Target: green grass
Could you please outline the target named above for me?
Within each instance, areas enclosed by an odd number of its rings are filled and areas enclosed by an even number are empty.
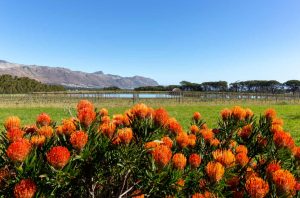
[[[223,108],[228,107],[232,107],[234,104],[228,104],[224,105],[207,103],[208,104],[191,104],[163,105],[167,110],[171,116],[175,117],[183,126],[187,130],[192,116],[195,111],[199,111],[204,119],[207,123],[209,127],[215,127],[217,124],[219,113]],[[31,124],[35,122],[36,117],[39,113],[44,112],[48,113],[54,121],[60,122],[64,118],[70,117],[70,112],[76,116],[75,109],[71,109],[60,107],[2,107],[0,110],[0,121],[2,124],[7,116],[14,115],[18,116],[22,119],[22,124]],[[282,118],[285,124],[284,127],[286,131],[290,132],[295,139],[297,145],[300,145],[300,105],[284,104],[271,105],[269,104],[238,104],[244,107],[248,107],[252,109],[257,116],[262,113],[268,108],[274,108],[278,112],[278,116]],[[130,108],[130,104],[126,105],[119,107],[115,105],[110,107],[106,106],[97,106],[100,107],[105,107],[109,109],[110,115],[118,113],[123,113],[126,109]],[[156,104],[152,106],[156,108],[160,106]],[[0,129],[3,129],[2,125]]]

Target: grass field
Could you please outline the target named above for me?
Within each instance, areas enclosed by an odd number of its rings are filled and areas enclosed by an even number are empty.
[[[168,110],[169,114],[177,119],[182,125],[186,129],[188,129],[192,114],[196,111],[200,112],[207,123],[209,127],[215,127],[218,121],[219,113],[223,108],[231,107],[237,104],[229,104],[222,105],[214,103],[192,104],[166,104],[161,105]],[[274,108],[278,112],[278,116],[284,120],[285,125],[284,127],[286,131],[290,132],[295,139],[297,145],[300,145],[300,105],[294,104],[259,104],[246,103],[242,104],[238,104],[243,107],[247,107],[252,109],[257,116],[262,113],[268,108]],[[30,124],[34,123],[37,115],[42,112],[46,112],[51,116],[53,120],[60,122],[64,118],[70,117],[70,113],[76,116],[75,109],[75,105],[72,109],[65,107],[5,107],[0,107],[0,117],[1,123],[3,123],[6,117],[13,115],[19,116],[22,120],[22,124]],[[116,104],[96,105],[96,107],[100,108],[104,107],[109,109],[110,115],[118,113],[123,113],[127,109],[131,107],[129,103],[118,106]],[[160,106],[157,103],[151,106],[156,108]],[[3,129],[2,124],[0,128]]]

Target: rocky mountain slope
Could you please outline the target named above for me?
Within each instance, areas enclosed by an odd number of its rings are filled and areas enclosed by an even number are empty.
[[[27,65],[12,63],[2,60],[0,60],[0,75],[5,74],[9,74],[14,76],[23,77],[28,77],[39,81],[43,83],[52,84],[57,84],[66,86],[71,87],[99,88],[115,86],[121,88],[126,89],[130,89],[143,86],[157,86],[158,84],[154,79],[148,78],[140,76],[126,77],[122,77],[117,75],[105,74],[101,71],[96,72],[92,73],[88,73],[79,71],[73,71],[69,69],[62,67],[36,66],[38,65]]]

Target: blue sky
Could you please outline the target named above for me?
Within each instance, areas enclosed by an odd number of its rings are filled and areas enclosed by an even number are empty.
[[[92,72],[101,70],[105,73],[118,74],[124,76],[142,75],[153,78],[163,85],[172,84],[177,84],[182,80],[197,82],[225,80],[231,82],[239,80],[262,79],[269,80],[273,79],[283,82],[290,79],[300,79],[300,0],[253,0],[249,1],[233,0],[122,0],[93,1],[89,0],[0,0],[0,59],[18,63],[57,66],[63,66],[71,69]]]

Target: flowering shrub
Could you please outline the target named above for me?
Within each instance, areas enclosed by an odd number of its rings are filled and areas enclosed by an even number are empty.
[[[22,126],[19,118],[14,116],[7,118],[4,124],[6,131],[0,134],[0,197],[136,197],[210,197],[248,197],[253,198],[276,197],[300,197],[300,147],[296,146],[290,134],[284,130],[282,119],[278,118],[275,111],[271,109],[267,110],[264,115],[256,117],[251,110],[236,106],[231,109],[222,109],[218,122],[218,127],[212,129],[208,127],[199,112],[195,112],[191,117],[190,126],[182,127],[176,119],[169,116],[168,112],[164,108],[153,109],[143,104],[137,104],[123,114],[114,115],[110,117],[107,109],[103,108],[98,111],[91,102],[82,99],[77,106],[77,117],[65,118],[58,126],[46,112],[39,115],[34,125]]]

